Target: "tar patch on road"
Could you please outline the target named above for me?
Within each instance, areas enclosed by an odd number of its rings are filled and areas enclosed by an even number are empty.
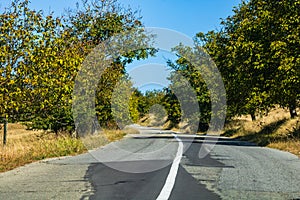
[[[112,200],[155,200],[158,196],[164,185],[169,172],[171,165],[149,173],[127,173],[116,170],[101,163],[90,165],[86,177],[92,185],[94,189],[94,193],[89,199]],[[172,200],[180,200],[185,199],[190,200],[197,199],[220,199],[220,197],[215,193],[207,189],[206,186],[198,181],[181,166],[180,165],[173,190],[169,199]],[[225,165],[207,156],[205,158],[199,159],[198,154],[201,144],[197,143],[193,143],[184,155],[189,161],[189,165],[198,166],[223,167]],[[147,161],[132,161],[109,163],[109,166],[131,166],[132,168],[141,167],[149,165],[162,165],[162,162],[166,162],[171,163],[171,161],[155,160],[151,160]]]
[[[206,189],[205,185],[198,183],[198,181],[193,178],[182,166],[180,166],[178,172],[177,177],[174,188],[169,199],[172,200],[184,200],[182,199],[189,200],[216,200],[221,198],[216,194]]]
[[[100,164],[94,164],[90,166],[86,177],[91,183],[94,189],[94,193],[89,199],[96,200],[155,200],[162,189],[171,166],[169,166],[153,172],[145,173],[126,173],[111,168],[103,164],[99,163]],[[204,185],[198,183],[184,168],[180,166],[176,179],[175,185],[170,196],[170,200],[195,199],[220,199],[217,195],[212,192],[208,191]],[[131,161],[129,162],[120,162],[117,164],[135,165],[139,165],[140,162],[147,162],[151,165],[158,162],[163,162],[161,161]]]
[[[192,144],[183,155],[185,157],[188,159],[188,163],[185,164],[195,166],[214,167],[218,167],[222,168],[226,167],[224,164],[216,160],[211,158],[209,153],[208,155],[203,158],[199,158],[199,152],[202,147],[202,144],[200,143],[192,143]]]
[[[98,164],[94,164],[89,167],[86,177],[91,183],[94,189],[94,194],[89,199],[102,200],[151,200],[156,199],[160,192],[165,182],[165,178],[166,178],[170,170],[170,166],[161,169],[153,172],[145,173],[128,173],[119,171],[111,168],[104,164],[100,163]],[[113,164],[118,165],[125,165],[134,167],[147,164],[152,165],[158,164],[161,165],[161,162],[171,162],[169,161],[129,161],[127,162],[117,162]]]

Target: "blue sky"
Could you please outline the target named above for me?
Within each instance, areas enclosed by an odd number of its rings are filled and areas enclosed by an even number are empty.
[[[125,7],[129,6],[134,10],[140,10],[143,22],[146,27],[157,27],[171,29],[179,32],[191,38],[195,36],[199,32],[205,32],[219,28],[220,18],[225,18],[228,16],[233,14],[232,9],[239,4],[242,0],[119,0],[118,2]],[[164,74],[165,79],[168,75],[168,73],[164,73],[165,67],[164,67],[167,56],[172,57],[169,53],[161,53],[155,58],[149,59],[145,61],[135,62],[127,67],[128,73],[134,77],[141,77],[138,79],[149,80],[149,76],[154,78],[158,74]],[[55,15],[60,15],[64,13],[65,9],[72,8],[76,8],[76,0],[30,0],[31,4],[31,8],[38,10],[42,10],[47,14],[52,11],[54,11]],[[141,85],[139,82],[139,88],[143,91],[153,88],[159,89],[167,85],[158,85],[148,80],[148,84]],[[11,0],[0,0],[0,12],[5,7],[11,3]],[[146,73],[143,73],[144,76],[139,76],[142,72],[136,68],[140,67],[143,68],[146,64],[151,70]],[[132,80],[138,85],[139,80],[136,81]],[[166,84],[165,80],[160,82],[162,82]]]
[[[227,16],[232,14],[232,8],[240,3],[241,0],[124,0],[120,1],[125,4],[124,5],[128,4],[135,8],[140,8],[144,23],[147,26],[161,27],[173,29],[188,35],[188,36],[193,37],[196,33],[200,32],[206,32],[215,29],[219,27],[220,18],[226,18]]]
[[[232,8],[240,3],[242,0],[119,0],[119,3],[125,6],[130,5],[133,9],[137,9],[141,10],[141,14],[143,17],[143,21],[146,26],[163,27],[173,29],[186,34],[192,38],[197,32],[206,32],[215,29],[219,27],[220,18],[226,18],[227,16],[232,14]],[[42,9],[47,13],[50,11],[54,11],[58,16],[68,8],[75,8],[77,0],[31,0],[31,7],[35,9]],[[10,4],[11,0],[0,0],[0,6],[1,10],[6,6]]]

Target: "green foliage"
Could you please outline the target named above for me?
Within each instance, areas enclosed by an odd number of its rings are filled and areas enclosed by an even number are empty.
[[[175,89],[178,93],[182,94],[186,94],[186,96],[190,96],[191,92],[187,88],[185,83],[181,80],[183,76],[189,83],[191,87],[194,91],[196,93],[197,99],[185,99],[190,104],[195,103],[199,104],[200,109],[199,116],[201,123],[209,123],[211,116],[211,96],[206,83],[202,76],[200,71],[196,69],[193,65],[189,60],[193,54],[192,49],[187,47],[179,46],[174,49],[179,55],[183,55],[178,58],[175,63],[169,62],[169,66],[175,70],[170,78],[171,82],[171,88]],[[191,115],[191,113],[186,113],[186,115]],[[205,75],[207,76],[209,72]],[[189,55],[190,57],[185,56]]]
[[[296,115],[295,111],[299,104],[300,85],[299,56],[299,30],[300,26],[299,7],[299,1],[282,0],[276,2],[269,0],[251,0],[249,1],[243,1],[238,7],[234,9],[234,15],[229,17],[221,22],[222,27],[220,31],[210,31],[207,33],[198,33],[195,38],[195,47],[191,48],[180,45],[173,49],[179,56],[175,63],[168,62],[169,66],[175,71],[171,76],[171,88],[181,88],[179,92],[184,94],[184,84],[178,79],[178,75],[182,76],[188,80],[197,95],[197,102],[200,108],[200,129],[203,124],[207,124],[212,116],[212,111],[214,108],[212,102],[217,102],[225,97],[218,95],[218,89],[212,89],[214,84],[218,88],[219,83],[213,81],[215,75],[207,63],[205,56],[203,60],[196,60],[199,54],[198,47],[203,47],[216,64],[221,74],[226,88],[227,110],[227,119],[237,115],[250,114],[254,121],[256,112],[264,113],[269,111],[273,106],[278,104],[284,107],[289,107],[292,117]],[[180,103],[173,91],[167,89],[167,94],[165,100],[165,106],[168,111],[170,120],[177,124],[185,113],[180,110]],[[217,109],[221,111],[220,116],[222,116],[222,108]]]
[[[10,7],[0,15],[0,44],[1,48],[0,57],[0,115],[7,117],[12,121],[25,121],[33,129],[51,130],[55,132],[64,131],[73,132],[75,127],[73,119],[72,109],[74,82],[81,65],[89,53],[101,42],[123,31],[143,27],[135,12],[121,8],[115,0],[93,1],[83,1],[82,9],[78,8],[64,16],[56,18],[53,13],[45,15],[40,11],[29,9],[29,0],[13,0]],[[105,71],[98,83],[96,97],[96,114],[100,124],[107,126],[113,122],[110,103],[113,90],[119,80],[125,73],[125,65],[135,59],[143,59],[156,51],[152,49],[141,49],[126,53],[115,59],[111,66]],[[136,99],[132,98],[130,107],[134,121],[137,119]]]
[[[143,117],[147,114],[149,114],[151,107],[158,104],[162,105],[164,103],[165,93],[165,92],[160,90],[156,90],[146,91],[145,94],[141,93],[138,89],[136,89],[133,91],[132,98],[130,104],[130,105],[134,107],[133,110],[135,110],[135,114],[131,114],[136,116],[131,118],[135,119],[139,119]],[[138,116],[136,115],[138,113]]]
[[[129,111],[132,122],[135,123],[140,119],[141,115],[140,111],[139,110],[140,103],[139,98],[139,93],[137,89],[132,90],[134,91],[131,90],[131,92],[129,102]]]
[[[166,110],[168,115],[168,119],[166,119],[170,122],[170,126],[167,128],[178,128],[179,123],[181,120],[182,114],[181,110],[180,103],[177,98],[173,91],[170,89],[166,88],[165,91],[165,95],[163,99],[162,100],[162,104]]]
[[[133,88],[132,84],[128,79],[127,77],[123,77],[117,84],[113,92],[111,100],[112,119],[120,128],[124,128],[126,126],[131,124],[136,123],[139,118],[138,105],[138,98],[134,89]]]
[[[299,90],[300,86],[299,77],[299,30],[300,26],[299,15],[299,1],[281,0],[282,1],[260,0],[243,1],[238,7],[234,9],[234,15],[229,17],[221,22],[222,26],[221,31],[216,32],[212,31],[205,34],[201,33],[197,34],[197,38],[214,60],[222,74],[226,87],[228,103],[229,117],[245,114],[250,114],[255,120],[255,113],[267,111],[276,104],[289,108],[294,111],[299,104]]]
[[[50,129],[56,132],[62,129],[69,130],[74,129],[70,110],[71,108],[71,97],[73,84],[77,69],[82,59],[74,40],[66,30],[61,18],[54,18],[52,14],[44,17],[41,11],[37,12],[29,9],[29,1],[13,1],[10,9],[5,11],[1,16],[1,28],[0,32],[2,36],[1,48],[7,50],[1,53],[1,84],[3,84],[0,101],[2,106],[1,114],[9,116],[10,120],[23,121],[30,121],[31,128],[38,129]]]

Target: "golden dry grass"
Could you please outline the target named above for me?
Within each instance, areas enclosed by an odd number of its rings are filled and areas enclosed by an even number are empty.
[[[299,139],[297,140],[284,141],[280,141],[274,142],[269,144],[268,147],[277,149],[287,151],[299,156],[300,158],[300,141]]]
[[[156,116],[153,114],[148,114],[146,115],[142,118],[139,120],[138,124],[139,124],[143,126],[155,127],[165,129],[169,128],[168,127],[169,121],[167,121],[167,116],[162,117],[158,116]]]
[[[84,139],[79,139],[73,138],[67,135],[61,134],[58,136],[52,133],[40,131],[36,131],[26,130],[25,126],[18,124],[8,124],[7,145],[3,146],[2,144],[3,132],[3,128],[0,132],[1,141],[0,150],[0,172],[4,172],[29,163],[43,159],[47,158],[71,155],[75,155],[86,152],[88,148],[88,143],[84,142]],[[93,147],[99,147],[113,141],[121,139],[126,133],[124,131],[106,130],[102,132],[104,132],[104,136],[98,136],[98,138],[91,138],[87,137],[86,140],[93,141]],[[130,133],[129,129],[127,132]]]
[[[87,137],[82,138],[82,140],[87,149],[94,149],[109,143],[112,142],[117,141],[123,138],[125,135],[130,134],[138,134],[139,132],[139,131],[133,128],[126,128],[122,130],[107,130],[107,129],[100,132],[98,134],[86,136]]]
[[[127,129],[123,130],[104,130],[100,132],[97,134],[87,136],[81,139],[85,147],[89,150],[94,149],[109,143],[115,141],[122,139],[126,134],[134,134],[138,133],[138,131],[133,129]]]
[[[8,124],[7,140],[7,144],[5,146],[1,145],[0,150],[0,172],[7,171],[12,169],[34,161],[40,160],[46,158],[78,154],[86,151],[84,146],[80,140],[66,136],[62,135],[58,136],[58,137],[53,134],[47,133],[40,131],[31,131],[27,130],[23,125],[19,124]],[[3,137],[3,132],[1,129],[1,140]]]
[[[267,115],[263,115],[258,117],[257,121],[251,121],[250,116],[244,116],[236,118],[232,120],[227,124],[226,123],[225,131],[223,135],[253,142],[261,146],[266,146],[271,148],[275,148],[281,150],[288,151],[299,156],[300,156],[300,118],[290,119],[290,116],[288,110],[280,108],[275,108]]]

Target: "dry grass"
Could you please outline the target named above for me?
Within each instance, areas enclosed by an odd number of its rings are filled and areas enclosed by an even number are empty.
[[[86,151],[85,147],[80,140],[63,135],[57,136],[54,134],[47,133],[40,131],[32,131],[26,130],[24,126],[20,124],[8,124],[7,143],[6,145],[0,147],[0,172],[7,171],[12,169],[34,161],[40,160],[46,158],[78,154]],[[3,131],[1,131],[1,139],[3,136]]]
[[[125,135],[130,134],[138,134],[139,132],[138,130],[131,128],[126,128],[122,130],[107,130],[107,129],[100,132],[98,134],[86,136],[85,138],[82,138],[82,140],[87,149],[94,149],[109,143],[112,142],[117,141],[123,138]]]
[[[54,134],[41,131],[33,131],[27,130],[23,125],[19,124],[8,124],[7,145],[4,146],[0,145],[0,172],[4,172],[29,163],[47,158],[71,155],[75,155],[86,152],[88,148],[88,143],[83,141],[88,140],[93,141],[93,147],[99,147],[113,141],[121,139],[126,133],[122,131],[106,130],[104,132],[105,137],[101,136],[97,138],[78,139],[62,134],[58,136]],[[3,136],[3,130],[0,130],[1,143]]]
[[[166,129],[166,124],[170,122],[167,121],[167,116],[159,117],[161,116],[156,116],[153,114],[147,114],[147,115],[140,119],[138,123],[139,124],[143,126],[155,127],[159,128]]]
[[[119,130],[104,130],[100,132],[97,134],[87,136],[81,139],[85,147],[89,150],[94,149],[109,143],[115,141],[122,139],[126,134],[135,134],[139,133],[137,130],[133,129],[129,128],[131,129]]]
[[[227,124],[223,135],[253,142],[261,146],[265,146],[282,150],[288,151],[297,155],[300,156],[300,118],[290,119],[288,110],[280,108],[275,108],[267,115],[263,115],[259,117],[256,121],[251,121],[250,116],[245,116],[234,119]]]
[[[299,139],[297,140],[284,141],[280,141],[274,142],[269,144],[268,147],[277,149],[287,151],[299,156],[300,158],[300,141]]]

